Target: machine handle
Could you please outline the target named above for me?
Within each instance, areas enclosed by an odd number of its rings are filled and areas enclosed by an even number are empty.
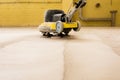
[[[80,7],[81,8],[85,6],[86,4],[86,0],[79,0],[79,2],[74,4],[76,5],[75,8],[79,8]]]

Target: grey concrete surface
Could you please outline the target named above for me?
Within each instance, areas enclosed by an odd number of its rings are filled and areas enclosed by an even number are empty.
[[[120,57],[113,48],[115,44],[112,46],[109,42],[105,41],[108,40],[105,36],[104,38],[100,36],[102,34],[97,33],[101,29],[92,28],[94,29],[89,30],[89,28],[84,28],[79,32],[78,33],[72,32],[71,31],[70,36],[62,38],[56,37],[48,38],[42,37],[40,33],[35,29],[15,28],[11,29],[7,28],[4,28],[0,29],[0,80],[120,80]]]

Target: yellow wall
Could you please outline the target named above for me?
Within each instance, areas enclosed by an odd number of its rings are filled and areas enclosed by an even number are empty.
[[[0,26],[36,26],[43,22],[44,11],[48,9],[63,9],[67,14],[67,12],[69,8],[73,2],[77,2],[79,0],[0,0]],[[83,16],[87,18],[102,18],[111,17],[110,10],[118,10],[116,17],[116,26],[120,26],[120,10],[119,6],[120,8],[119,2],[120,4],[120,0],[93,0],[87,0],[87,4],[83,9]],[[74,20],[80,20],[82,25],[85,26],[109,26],[112,24],[109,22],[100,21],[98,22],[89,22],[81,21],[79,18],[79,12],[75,12],[77,13],[74,16]],[[96,3],[100,3],[102,5],[98,8],[95,7]],[[111,2],[111,1],[112,1],[112,5]]]
[[[44,11],[48,9],[61,9],[62,7],[62,3],[60,1],[62,0],[58,0],[58,3],[57,0],[56,0],[56,3],[55,0],[51,0],[54,2],[50,2],[50,0],[45,1],[44,0],[40,0],[45,2],[38,2],[28,3],[26,2],[28,1],[19,3],[15,3],[13,2],[18,0],[1,0],[0,2],[0,3],[3,3],[1,4],[0,5],[0,26],[36,26],[40,24],[42,22],[43,22]],[[6,1],[12,1],[7,3]],[[24,1],[26,0],[22,0],[20,1]],[[3,1],[5,2],[1,2],[2,1]],[[48,1],[48,3],[46,2]]]
[[[113,10],[117,10],[118,11],[116,15],[116,26],[120,26],[120,21],[119,23],[120,19],[120,12],[119,14],[120,9],[119,6],[120,8],[119,2],[120,4],[120,0],[91,0],[87,0],[87,4],[83,9],[83,16],[87,18],[110,18],[111,16],[110,11]],[[82,21],[81,20],[81,24],[84,26],[111,26],[111,23],[110,22],[102,21],[92,21],[90,22],[86,21],[88,22]],[[74,17],[74,21],[75,19],[79,19],[79,14],[78,16],[79,12],[77,12]],[[100,3],[100,7],[97,8],[95,5],[98,3]],[[74,0],[75,3],[77,0]],[[110,2],[112,1],[112,3]]]
[[[73,0],[63,0],[62,3],[62,8],[65,12],[66,14],[70,8],[71,10],[71,8],[73,5]]]

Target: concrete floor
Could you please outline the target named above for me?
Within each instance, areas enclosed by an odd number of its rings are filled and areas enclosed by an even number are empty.
[[[0,28],[0,80],[120,80],[120,35],[119,37],[120,32],[120,28],[95,28],[97,27],[90,28],[86,27],[88,28],[82,28],[80,32],[77,33],[72,31],[69,37],[60,38],[58,37],[46,38],[41,36],[41,34],[35,29],[29,28]]]

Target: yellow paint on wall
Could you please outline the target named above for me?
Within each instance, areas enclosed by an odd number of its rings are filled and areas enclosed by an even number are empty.
[[[44,21],[43,17],[44,19],[44,14],[45,10],[50,9],[60,9],[62,8],[62,4],[60,3],[29,3],[31,4],[27,3],[19,3],[21,4],[17,3],[19,4],[0,4],[0,26],[36,26],[43,22]]]
[[[120,26],[120,0],[113,0],[112,7],[113,5],[112,10],[117,10],[118,11],[116,15],[116,26]]]
[[[68,11],[69,10],[70,10],[73,5],[73,0],[63,0],[62,3],[62,8],[66,14]]]
[[[40,1],[36,0],[0,0],[0,26],[36,26],[40,24],[44,21],[44,14],[45,10],[50,9],[63,9],[66,14],[72,5],[73,7],[73,3],[79,1],[77,0],[38,0]],[[111,16],[110,11],[112,10],[116,10],[118,11],[116,15],[116,26],[120,26],[120,10],[119,6],[120,8],[119,2],[120,4],[120,0],[91,0],[87,0],[87,4],[83,9],[83,16],[87,18],[110,18]],[[110,22],[100,21],[96,21],[86,22],[79,19],[79,11],[77,11],[75,15],[74,13],[74,17],[73,20],[79,20],[80,20],[80,21],[82,26],[110,26],[111,24]],[[6,1],[7,2],[27,2],[25,3],[2,3]],[[98,3],[100,4],[100,7],[96,7],[97,2]],[[35,2],[37,3],[27,3],[28,1]],[[39,3],[36,2],[38,1]],[[112,3],[110,2],[112,1]]]
[[[120,21],[119,23],[120,19],[120,12],[119,14],[120,9],[119,6],[120,8],[119,2],[120,4],[120,0],[87,0],[87,4],[83,9],[83,17],[88,18],[110,18],[111,16],[110,11],[113,10],[117,10],[118,11],[116,15],[116,26],[120,26]],[[90,22],[86,21],[83,21],[79,19],[79,13],[80,14],[78,10],[74,16],[74,20],[78,19],[80,20],[82,25],[85,26],[111,26],[111,22],[109,21],[88,21]],[[98,7],[95,6],[99,3],[101,5]],[[77,2],[79,0],[74,0],[74,2]]]

